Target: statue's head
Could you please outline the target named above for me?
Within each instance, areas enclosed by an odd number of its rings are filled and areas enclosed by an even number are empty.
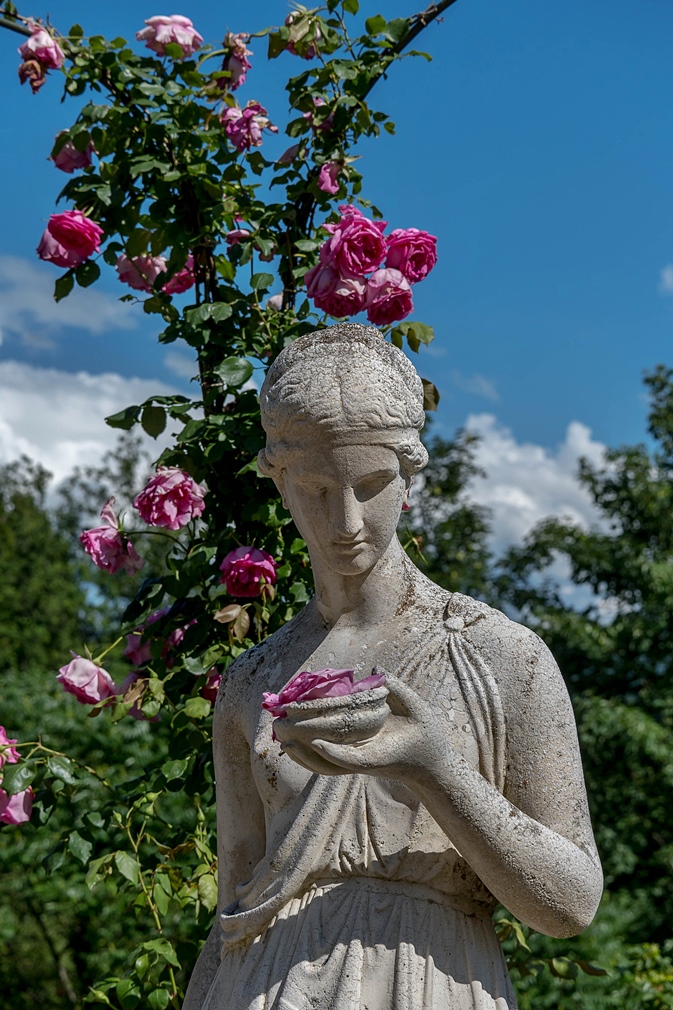
[[[418,436],[424,422],[422,383],[409,359],[371,327],[348,323],[321,330],[298,339],[281,353],[270,368],[261,391],[262,421],[268,440],[258,459],[259,472],[273,478],[312,552],[344,574],[367,570],[380,557],[395,533],[403,498],[413,476],[427,463],[427,453]]]

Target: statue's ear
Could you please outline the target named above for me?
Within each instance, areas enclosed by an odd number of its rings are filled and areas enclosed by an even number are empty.
[[[259,451],[257,459],[257,466],[259,473],[272,479],[281,495],[282,503],[284,508],[289,510],[286,500],[284,488],[284,479],[283,481],[284,470],[273,464],[268,458],[265,449]]]

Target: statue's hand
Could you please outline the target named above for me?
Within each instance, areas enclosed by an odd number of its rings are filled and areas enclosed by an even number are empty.
[[[277,733],[288,755],[309,770],[322,774],[337,774],[362,773],[397,779],[411,783],[438,766],[449,745],[449,727],[444,725],[445,715],[397,678],[387,675],[386,684],[389,691],[388,702],[391,712],[380,731],[370,739],[353,744],[342,744],[320,739],[299,740],[279,723]]]

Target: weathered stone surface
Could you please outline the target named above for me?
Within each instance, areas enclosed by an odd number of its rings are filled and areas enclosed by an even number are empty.
[[[404,553],[394,533],[410,480],[428,459],[418,434],[423,422],[421,383],[409,360],[370,328],[345,323],[300,339],[278,356],[260,393],[268,446],[260,456],[260,470],[274,479],[310,550],[317,595],[292,622],[231,665],[216,706],[215,735],[221,911],[194,973],[184,1008],[190,1010],[508,1010],[516,1003],[490,916],[498,900],[527,924],[552,936],[571,936],[590,923],[600,898],[602,878],[590,824],[572,709],[558,667],[538,637],[482,603],[442,590],[421,575]],[[389,713],[377,733],[355,743],[342,743],[357,724],[365,692],[349,705],[317,704],[315,718],[276,720],[277,742],[272,739],[272,717],[261,709],[263,691],[278,692],[297,671],[349,667],[361,680],[375,665],[386,670]]]

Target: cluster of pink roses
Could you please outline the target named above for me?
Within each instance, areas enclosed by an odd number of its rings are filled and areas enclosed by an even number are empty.
[[[151,293],[156,278],[167,270],[167,264],[164,257],[147,255],[130,258],[125,254],[121,254],[118,259],[115,267],[119,276],[119,280],[135,290]],[[184,267],[165,283],[162,289],[164,293],[171,295],[180,294],[190,289],[195,284],[193,255],[189,254]]]
[[[341,218],[338,223],[323,226],[330,236],[320,250],[319,262],[305,276],[307,295],[315,302],[316,307],[336,317],[352,316],[365,309],[369,320],[375,325],[386,325],[404,318],[413,310],[411,285],[425,278],[437,261],[435,237],[418,229],[395,229],[387,236],[383,235],[388,222],[369,220],[353,205],[340,205]]]
[[[220,119],[225,129],[225,134],[239,153],[248,150],[252,147],[259,147],[262,143],[262,133],[265,128],[273,133],[278,133],[278,127],[272,124],[268,117],[267,111],[257,101],[251,100],[243,109],[237,106],[224,108],[220,115]]]
[[[43,234],[37,249],[38,256],[42,259],[64,268],[72,268],[76,267],[98,251],[103,235],[103,229],[79,210],[71,210],[51,215],[46,229]]]
[[[10,796],[4,789],[0,788],[0,823],[15,825],[23,823],[29,820],[32,814],[33,798],[33,789],[29,787]],[[18,739],[9,739],[4,727],[0,725],[0,770],[6,763],[15,764],[21,759],[21,754],[14,746]],[[0,772],[0,783],[3,777]]]
[[[17,49],[23,60],[18,71],[21,84],[29,81],[33,94],[37,93],[45,82],[48,70],[61,68],[65,58],[63,51],[51,34],[43,27],[33,23],[31,36]]]
[[[186,472],[174,467],[161,466],[132,503],[143,520],[150,525],[176,531],[193,519],[201,515],[205,507],[204,499],[206,489],[194,481]],[[120,521],[113,508],[115,499],[111,498],[104,506],[100,514],[105,525],[84,531],[80,535],[80,542],[97,566],[112,575],[123,569],[131,575],[145,566],[129,538],[123,531]]]
[[[191,55],[200,48],[204,40],[195,28],[191,20],[185,16],[179,15],[162,16],[152,16],[144,22],[146,27],[136,33],[136,39],[145,42],[147,48],[162,56],[166,56],[165,47],[169,44],[176,44],[180,46],[183,59]]]

